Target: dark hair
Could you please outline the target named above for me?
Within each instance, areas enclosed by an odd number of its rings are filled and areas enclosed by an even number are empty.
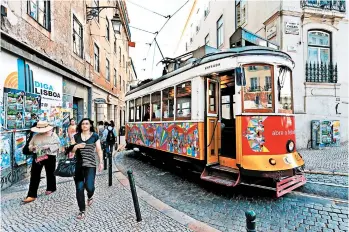
[[[76,121],[75,120],[74,118],[70,118],[69,122],[71,123],[72,120]]]
[[[110,126],[114,128],[115,126],[115,124],[113,120],[110,121]]]
[[[77,133],[82,133],[82,122],[85,121],[89,121],[90,125],[91,125],[90,130],[91,132],[95,132],[94,126],[93,125],[93,121],[91,119],[87,118],[83,118],[79,123],[76,130],[77,130]]]
[[[103,121],[99,121],[98,124],[98,125],[102,125],[103,126],[104,125]]]
[[[106,120],[104,123],[104,126],[109,126],[109,124]]]

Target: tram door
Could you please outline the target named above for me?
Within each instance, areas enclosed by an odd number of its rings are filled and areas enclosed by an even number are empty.
[[[221,105],[220,103],[221,111],[221,139],[222,137],[221,144],[221,157],[220,163],[225,166],[234,167],[236,162],[236,131],[234,115],[233,108],[233,97],[235,93],[235,83],[234,72],[228,72],[220,75],[220,89]]]
[[[207,132],[206,134],[207,138],[207,164],[215,164],[219,163],[220,139],[220,128],[221,128],[218,115],[219,111],[218,104],[219,106],[219,83],[217,80],[208,78],[206,85],[207,86],[206,91],[206,98],[207,106],[206,104],[207,114],[207,126],[206,124]]]

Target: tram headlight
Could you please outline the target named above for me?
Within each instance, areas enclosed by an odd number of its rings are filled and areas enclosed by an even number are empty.
[[[290,140],[287,142],[287,143],[286,147],[288,152],[293,152],[295,147],[294,141]]]
[[[271,165],[275,165],[276,163],[276,162],[272,157],[271,159],[270,157],[269,162]]]

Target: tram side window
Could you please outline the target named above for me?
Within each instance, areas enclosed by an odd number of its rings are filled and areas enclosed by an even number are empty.
[[[129,122],[133,122],[134,120],[134,100],[130,100],[128,103],[129,107]]]
[[[142,101],[141,98],[137,98],[135,102],[136,106],[136,113],[135,111],[136,115],[135,120],[137,122],[141,121],[141,105]]]
[[[152,120],[157,121],[161,120],[160,119],[161,113],[161,93],[160,91],[158,92],[152,93],[151,96],[152,108],[151,106],[152,116]]]
[[[217,102],[216,101],[216,93],[217,83],[215,82],[210,81],[209,84],[209,113],[215,114],[217,113],[216,106]]]
[[[273,66],[269,65],[261,64],[251,64],[253,65],[248,65],[244,67],[245,74],[246,80],[246,86],[244,87],[243,98],[244,105],[243,106],[244,112],[273,112],[273,84],[272,86],[273,80],[273,74],[272,70]]]
[[[142,121],[150,121],[150,95],[145,95],[147,96],[143,96],[142,106],[143,112],[143,117]]]
[[[190,119],[191,117],[191,82],[189,81],[176,86],[176,100],[177,104],[176,113],[176,118],[181,119]]]
[[[171,88],[164,89],[162,92],[162,104],[163,120],[173,120],[174,114],[174,87],[169,87]]]

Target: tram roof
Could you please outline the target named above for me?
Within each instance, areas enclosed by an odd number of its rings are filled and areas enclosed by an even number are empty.
[[[147,83],[137,87],[134,89],[126,93],[126,96],[136,92],[150,86],[165,80],[171,77],[190,69],[190,68],[194,67],[213,61],[221,59],[228,57],[236,57],[250,55],[255,55],[276,56],[281,57],[289,60],[293,62],[291,56],[286,53],[269,47],[255,46],[247,46],[243,47],[238,47],[229,49],[224,51],[218,50],[214,52],[207,54],[200,58],[174,71],[168,73]]]

